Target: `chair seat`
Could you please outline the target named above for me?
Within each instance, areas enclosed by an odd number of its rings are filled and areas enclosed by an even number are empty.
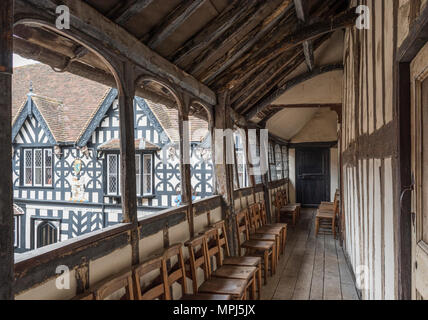
[[[256,230],[256,233],[261,234],[267,233],[268,234],[280,235],[282,231],[282,228],[275,227],[271,227],[263,226]]]
[[[206,293],[197,293],[199,294],[189,295],[184,295],[181,299],[181,300],[188,301],[193,301],[202,300],[207,301],[212,300],[216,301],[216,300],[220,301],[225,300],[232,300],[232,297],[229,295],[212,294]]]
[[[285,228],[285,229],[287,228],[287,224],[285,223],[275,223],[271,224],[268,224],[264,226],[271,227],[282,228],[280,229]]]
[[[227,265],[246,266],[253,266],[258,267],[261,263],[261,258],[259,257],[253,257],[247,256],[245,257],[228,257],[224,259],[223,264],[223,265]]]
[[[257,269],[256,267],[242,266],[224,265],[212,273],[212,276],[218,278],[239,279],[248,281],[252,279]]]
[[[275,243],[271,241],[271,242],[266,241],[252,240],[247,240],[240,246],[243,248],[253,249],[260,250],[268,250],[272,249]]]
[[[318,210],[316,217],[319,218],[329,219],[333,219],[334,218],[334,214],[333,212],[323,211]]]
[[[253,240],[272,241],[276,241],[276,234],[262,233],[256,233],[254,234],[253,234],[249,237]]]
[[[200,286],[198,290],[202,293],[207,293],[222,294],[231,295],[235,297],[241,297],[244,292],[246,288],[247,282],[246,280],[234,279],[217,278],[213,278],[206,281]]]

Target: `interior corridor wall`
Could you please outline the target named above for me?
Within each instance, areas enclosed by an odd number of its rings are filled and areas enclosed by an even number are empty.
[[[352,6],[367,5],[370,10],[370,20],[369,29],[348,28],[345,37],[344,60],[344,93],[341,144],[343,185],[342,196],[345,232],[343,233],[345,250],[355,275],[363,299],[396,299],[398,295],[397,285],[398,273],[396,228],[397,206],[398,201],[396,173],[397,136],[395,108],[395,85],[396,73],[394,61],[397,44],[397,23],[399,0],[365,0],[353,1]]]

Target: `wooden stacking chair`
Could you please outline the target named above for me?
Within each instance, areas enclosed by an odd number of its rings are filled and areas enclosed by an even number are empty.
[[[133,273],[136,289],[136,296],[138,300],[153,300],[157,299],[164,300],[170,300],[170,294],[169,289],[166,285],[166,276],[167,278],[165,262],[163,255],[159,255],[150,258],[134,268]],[[151,272],[154,272],[155,270],[159,270],[159,276],[156,278],[149,284],[143,286],[141,282],[141,277]]]
[[[173,245],[167,249],[165,251],[163,255],[164,262],[164,268],[166,269],[165,276],[165,286],[167,294],[167,300],[173,299],[173,293],[172,288],[175,283],[179,283],[181,287],[181,300],[230,300],[233,298],[229,295],[205,294],[197,293],[199,294],[188,294],[186,279],[186,268],[183,255],[182,248],[182,243]],[[177,262],[172,261],[175,256]]]
[[[292,220],[292,225],[295,226],[297,222],[299,212],[299,208],[295,205],[289,205],[286,203],[284,195],[280,192],[277,192],[276,196],[275,197],[275,205],[277,213],[278,221],[281,222],[285,221],[285,219],[289,216],[291,216]]]
[[[207,253],[206,235],[201,235],[185,243],[185,244],[189,251],[189,257],[194,293],[229,295],[235,300],[246,300],[246,295],[247,281],[239,279],[213,278],[211,276]],[[204,282],[198,287],[197,275],[197,271],[200,266],[204,272]]]
[[[263,256],[263,261],[264,273],[265,285],[267,282],[267,275],[269,268],[269,259],[270,261],[270,269],[272,276],[275,272],[276,263],[277,259],[276,254],[277,251],[275,242],[271,241],[251,240],[249,232],[249,228],[247,216],[247,210],[244,210],[236,215],[236,227],[238,234],[238,250],[240,257],[242,254],[242,249],[246,249],[246,255],[254,255]],[[244,237],[244,241],[241,241],[241,233]]]
[[[275,235],[277,240],[277,249],[278,253],[277,255],[279,260],[279,254],[284,253],[285,249],[287,233],[287,224],[283,223],[279,223],[267,224],[266,212],[265,209],[264,202],[254,204],[252,208],[254,219],[254,223],[253,227],[255,228],[255,234],[266,234]]]
[[[215,278],[220,278],[239,279],[247,281],[246,290],[251,290],[251,295],[252,299],[256,299],[256,279],[257,267],[249,266],[223,265],[223,258],[221,254],[221,248],[220,246],[218,229],[214,228],[206,230],[204,234],[206,238],[207,248],[207,256],[209,264],[208,266],[211,276]],[[216,258],[216,267],[214,270],[214,264],[211,262],[213,258]]]
[[[241,257],[231,257],[229,248],[228,244],[228,240],[226,228],[224,219],[220,221],[215,223],[210,227],[217,229],[218,233],[218,244],[220,248],[222,263],[223,265],[240,266],[248,266],[257,268],[257,283],[258,299],[261,300],[262,284],[262,268],[261,264],[262,260],[261,257],[254,256],[254,257],[247,256]]]
[[[339,195],[337,191],[333,203],[327,203],[325,202],[320,205],[316,215],[315,222],[315,232],[317,236],[321,227],[324,229],[330,229],[335,239],[336,237],[336,225],[337,217],[339,210]]]
[[[93,294],[95,300],[107,300],[109,297],[123,289],[126,293],[119,298],[121,300],[134,300],[134,288],[132,274],[132,270],[125,270],[109,277],[98,284],[91,290]]]

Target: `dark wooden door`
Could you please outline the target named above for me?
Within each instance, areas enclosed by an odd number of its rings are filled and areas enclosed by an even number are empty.
[[[323,201],[330,201],[330,149],[328,148],[315,147],[307,148],[296,148],[296,186],[297,202],[307,207],[316,207]]]

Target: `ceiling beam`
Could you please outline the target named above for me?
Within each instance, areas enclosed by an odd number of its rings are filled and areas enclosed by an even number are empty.
[[[109,57],[115,56],[123,61],[129,61],[137,71],[152,74],[171,85],[175,90],[184,92],[206,104],[215,105],[217,101],[216,95],[212,90],[189,74],[179,68],[146,46],[124,29],[108,19],[85,2],[74,0],[63,0],[62,3],[70,8],[70,16],[71,28],[61,30],[61,33],[71,38],[77,38],[82,44],[87,44],[102,55]],[[19,17],[36,16],[41,17],[50,24],[57,18],[56,12],[57,4],[51,0],[15,0],[15,23],[18,22]]]
[[[285,68],[282,68],[281,72],[266,80],[263,84],[264,85],[257,88],[249,88],[245,90],[244,94],[251,97],[244,102],[246,103],[241,103],[238,110],[238,105],[234,106],[239,112],[244,113],[259,102],[262,98],[272,92],[276,88],[284,82],[290,74],[292,72],[302,64],[306,61],[301,47],[297,47],[293,49],[295,50],[288,51],[285,53],[291,53],[295,52],[294,56],[290,56],[290,61],[287,61]],[[331,34],[325,34],[319,38],[314,41],[315,49],[319,48],[322,44],[330,38]]]
[[[251,108],[249,112],[246,115],[247,120],[250,120],[263,110],[279,97],[292,88],[298,85],[319,75],[330,72],[338,70],[343,70],[343,64],[333,64],[319,67],[309,72],[305,73],[287,81],[283,84],[279,86],[274,90],[259,103]]]
[[[122,25],[129,21],[132,18],[138,14],[144,9],[150,5],[153,1],[154,0],[137,0],[128,6],[123,8],[114,20],[116,23]]]
[[[222,11],[220,15],[212,20],[203,29],[184,44],[172,55],[168,57],[169,60],[182,67],[191,64],[192,58],[197,56],[215,41],[237,21],[241,19],[245,16],[249,6],[256,1],[248,0],[234,0],[231,4]]]
[[[265,66],[269,62],[284,52],[302,44],[304,42],[308,40],[312,40],[325,34],[331,33],[339,29],[354,25],[357,18],[356,9],[352,8],[339,15],[329,19],[325,19],[319,22],[314,23],[304,27],[288,35],[271,47],[267,48],[260,54],[247,59],[234,73],[233,78],[226,86],[228,88],[232,88],[251,76],[260,68]]]
[[[205,83],[211,83],[222,73],[227,70],[240,58],[260,40],[264,38],[267,34],[286,14],[292,0],[283,0],[281,4],[268,16],[260,24],[260,25],[249,33],[243,38],[228,52],[210,68],[208,69],[200,79]]]
[[[150,33],[150,38],[146,45],[155,50],[171,36],[187,19],[191,16],[204,4],[206,0],[186,0],[173,10],[161,24],[154,31]]]
[[[245,18],[239,21],[232,26],[227,33],[226,33],[215,42],[204,52],[199,56],[195,58],[189,71],[194,76],[199,79],[201,75],[212,66],[221,58],[225,57],[226,53],[239,43],[255,28],[275,10],[277,5],[283,0],[272,0],[268,1],[254,1],[257,6],[249,6]]]
[[[307,0],[294,0],[295,9],[298,20],[303,24],[306,24],[307,22],[308,3]],[[312,42],[313,41],[310,40],[303,42],[303,49],[307,66],[310,72],[314,69],[314,55]]]

